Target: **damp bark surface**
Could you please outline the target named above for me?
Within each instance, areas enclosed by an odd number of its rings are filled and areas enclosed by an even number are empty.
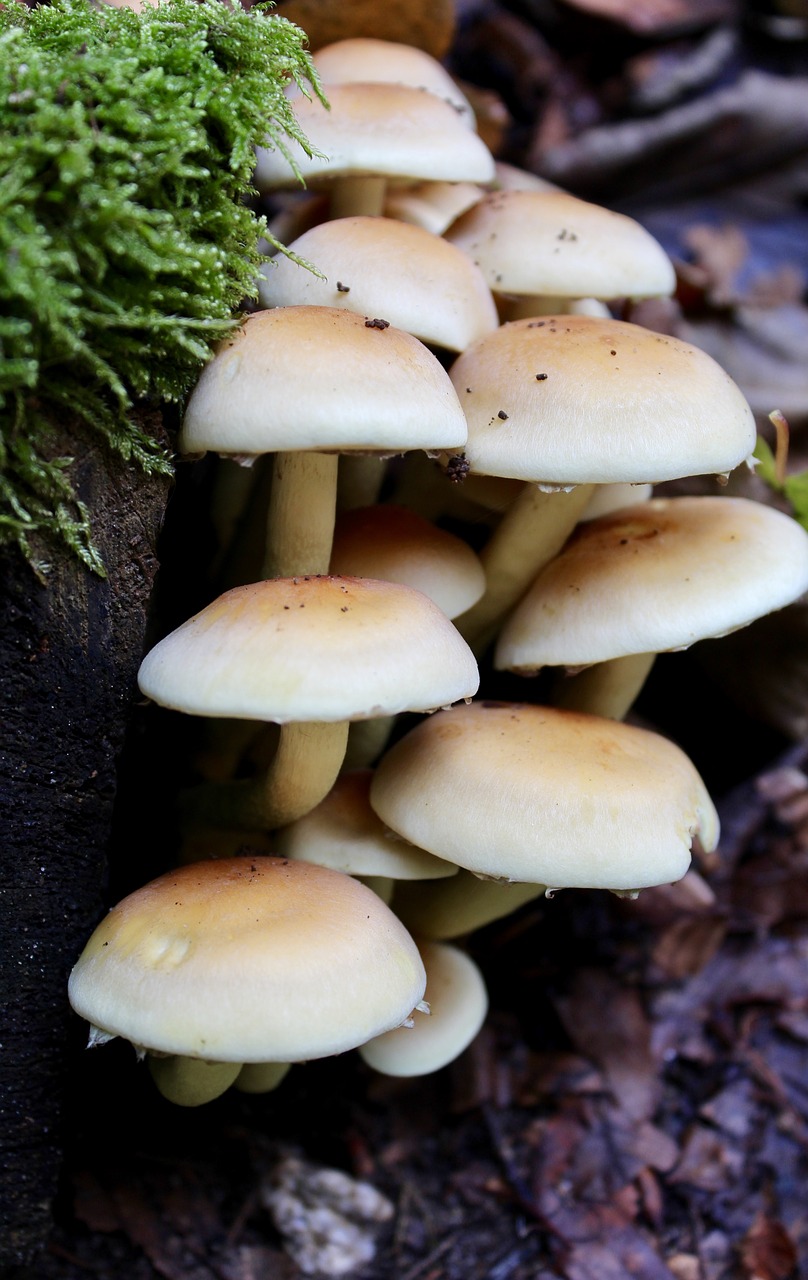
[[[0,1267],[31,1263],[47,1236],[60,1163],[64,1120],[62,1109],[68,1051],[74,1036],[85,1034],[70,1013],[65,990],[69,970],[104,909],[104,880],[116,786],[116,761],[136,687],[135,676],[142,653],[149,598],[157,565],[156,544],[169,485],[165,478],[149,480],[114,456],[89,448],[79,435],[63,429],[54,452],[75,457],[73,472],[79,494],[92,513],[95,542],[106,565],[107,579],[94,575],[69,553],[51,546],[34,548],[51,562],[45,582],[40,580],[16,550],[5,550],[0,559],[3,605],[0,615],[0,809],[3,814],[3,854],[0,866],[0,931],[3,953],[0,981],[1,1062],[0,1069]]]

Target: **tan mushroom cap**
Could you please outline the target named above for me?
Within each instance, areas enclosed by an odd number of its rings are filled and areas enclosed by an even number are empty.
[[[582,666],[632,654],[663,652],[685,648],[699,640],[720,637],[796,600],[808,589],[808,534],[794,519],[766,505],[741,498],[705,497],[656,498],[582,525],[558,557],[542,571],[501,632],[494,661],[498,668],[533,671],[545,665]]]
[[[510,322],[475,343],[456,359],[450,372],[469,425],[466,457],[473,471],[562,486],[612,482],[653,483],[689,475],[726,473],[751,456],[757,435],[754,417],[740,390],[715,361],[689,344],[630,323],[590,317],[568,315]]]
[[[372,770],[351,770],[340,775],[331,791],[317,807],[296,822],[276,833],[274,846],[282,856],[315,863],[355,876],[381,876],[396,880],[432,880],[457,876],[456,866],[408,843],[387,829],[370,806],[369,793]]]
[[[258,288],[263,306],[278,307],[303,304],[345,309],[365,317],[382,316],[394,326],[422,340],[458,352],[478,338],[496,329],[499,323],[495,303],[481,273],[465,254],[438,236],[416,226],[386,218],[357,216],[320,223],[293,242],[288,248],[320,272],[322,276],[280,254],[265,269]]]
[[[235,335],[224,342],[203,371],[189,401],[179,439],[180,451],[194,455],[211,449],[223,454],[250,455],[279,451],[375,451],[390,454],[408,450],[463,447],[467,426],[451,381],[435,356],[414,336],[388,325],[383,317],[367,319],[342,309],[302,306],[258,312],[249,317]]]
[[[450,182],[437,180],[404,185],[390,184],[385,196],[384,207],[385,216],[421,227],[440,236],[459,215],[478,201],[485,193],[485,188],[478,183],[466,182]]]
[[[410,44],[379,38],[354,36],[320,47],[312,58],[321,81],[330,85],[355,82],[399,84],[427,91],[450,104],[468,127],[475,128],[474,112],[468,99],[440,62],[425,51]]]
[[[474,695],[480,678],[471,651],[445,616],[425,595],[406,586],[367,579],[327,577],[303,577],[294,579],[274,579],[231,589],[158,643],[143,660],[138,679],[142,692],[161,705],[193,714],[290,723],[302,721],[334,722],[397,714],[405,710],[428,710]]]
[[[94,932],[70,976],[69,995],[74,1010],[104,1032],[126,1038],[143,1049],[218,1062],[298,1061],[342,1052],[402,1023],[422,997],[426,978],[418,950],[403,926],[372,892],[354,880],[328,869],[259,856],[202,863],[167,873],[117,904]]]
[[[492,290],[513,295],[547,295],[559,298],[634,298],[671,295],[677,280],[671,260],[653,236],[635,220],[562,191],[512,190],[491,192],[461,216],[445,232],[446,238],[467,253],[480,267]]]
[[[315,154],[309,157],[295,141],[287,147],[306,183],[352,175],[375,176],[415,182],[425,180],[488,182],[494,177],[494,160],[480,137],[465,124],[454,107],[433,94],[410,86],[380,83],[323,84],[331,108],[327,110],[318,99],[295,95],[293,104],[299,125]],[[260,191],[299,184],[289,161],[277,150],[257,148],[255,182]]]
[[[409,509],[392,504],[383,504],[344,512],[337,516],[331,562],[332,573],[400,582],[423,592],[450,618],[456,617],[472,606],[482,595],[485,587],[485,574],[479,557],[462,539],[433,524]]]
[[[689,867],[692,838],[698,832],[706,850],[717,843],[718,819],[702,780],[681,749],[655,733],[596,717],[530,705],[480,702],[433,715],[399,741],[378,764],[371,790],[371,803],[384,822],[411,842],[483,876],[544,884],[550,888],[583,887],[630,891],[679,879]]]
[[[418,944],[427,974],[426,998],[430,1012],[415,1011],[412,1027],[403,1026],[373,1039],[358,1048],[360,1055],[369,1066],[386,1075],[397,1077],[415,1077],[437,1071],[457,1058],[474,1039],[483,1025],[488,1010],[488,995],[482,974],[474,961],[457,947],[445,943],[424,941]]]

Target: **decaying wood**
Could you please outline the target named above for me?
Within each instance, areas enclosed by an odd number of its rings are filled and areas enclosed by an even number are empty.
[[[3,939],[0,996],[3,1018],[0,1081],[0,1264],[26,1261],[41,1246],[49,1227],[62,1141],[61,1101],[66,1083],[67,1048],[71,1026],[65,988],[69,970],[102,911],[103,878],[116,785],[116,764],[143,646],[148,601],[156,567],[156,541],[166,498],[166,480],[146,482],[140,473],[64,432],[57,449],[76,458],[77,489],[93,514],[96,541],[108,571],[103,581],[67,554],[47,548],[53,566],[44,585],[18,554],[9,552],[2,558],[3,607],[0,617],[0,794],[4,831],[0,883],[0,935]]]

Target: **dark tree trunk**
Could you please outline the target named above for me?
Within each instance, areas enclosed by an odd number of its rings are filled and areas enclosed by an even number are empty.
[[[65,433],[58,451],[74,455],[77,489],[92,513],[95,539],[109,574],[103,581],[66,553],[47,548],[54,561],[45,587],[19,555],[8,551],[0,559],[4,601],[0,616],[0,810],[3,814],[3,841],[0,865],[0,1007],[2,1015],[0,1066],[0,1266],[29,1263],[46,1238],[59,1166],[67,1048],[73,1026],[65,992],[68,972],[103,910],[103,883],[116,787],[116,761],[136,686],[135,678],[143,647],[147,609],[156,567],[156,541],[165,507],[167,480],[146,480],[139,471]]]

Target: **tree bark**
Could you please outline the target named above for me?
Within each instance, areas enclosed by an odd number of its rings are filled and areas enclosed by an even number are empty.
[[[142,654],[149,598],[157,565],[156,544],[169,485],[165,477],[151,479],[66,429],[56,449],[76,458],[72,472],[79,495],[91,510],[95,540],[107,567],[106,581],[90,573],[74,556],[51,547],[35,549],[52,557],[52,568],[44,586],[18,553],[7,549],[0,558],[4,599],[0,617],[0,806],[4,827],[0,880],[2,1052],[0,1070],[0,1267],[31,1263],[47,1237],[60,1162],[68,1046],[75,1031],[66,997],[68,972],[103,911],[103,888],[116,786],[116,761],[136,687],[136,672]]]

